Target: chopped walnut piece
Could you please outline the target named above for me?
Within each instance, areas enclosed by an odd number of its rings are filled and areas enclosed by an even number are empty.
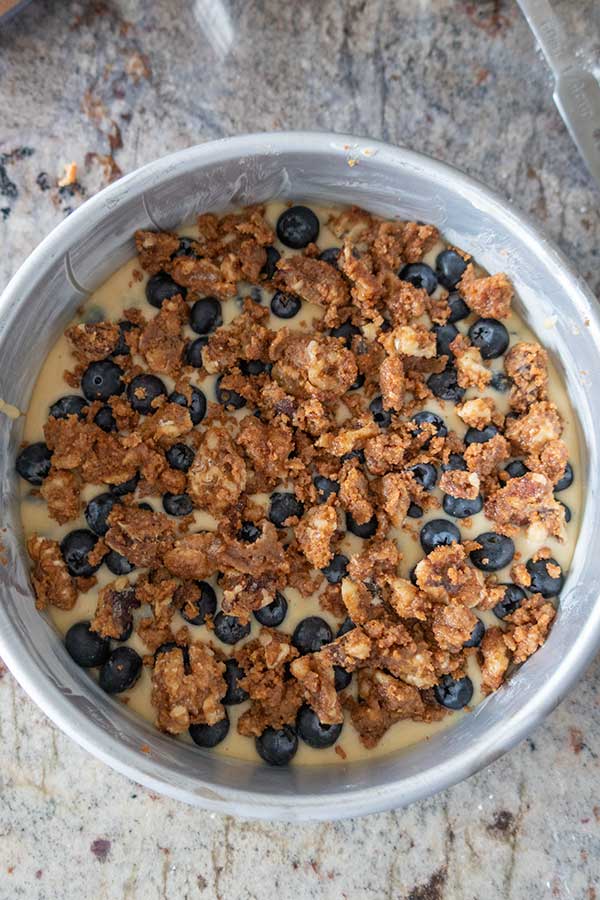
[[[470,638],[478,619],[467,607],[460,605],[439,605],[434,608],[432,627],[433,634],[440,648],[452,652],[458,652],[462,649],[464,644]]]
[[[349,294],[347,285],[340,273],[327,262],[298,255],[293,257],[281,258],[277,264],[277,273],[274,284],[282,290],[295,294],[305,301],[324,307],[326,311],[326,321],[332,318],[331,314],[338,307],[348,303],[349,299]]]
[[[551,625],[556,615],[556,611],[552,603],[546,600],[539,594],[534,594],[523,601],[517,610],[505,618],[505,622],[510,626],[503,635],[505,643],[512,653],[514,663],[521,663],[534,653],[545,641],[549,632]]]
[[[115,349],[119,340],[120,332],[118,324],[109,322],[99,322],[97,323],[82,323],[71,326],[64,332],[76,359],[85,364],[95,361],[106,359]]]
[[[547,444],[560,438],[563,430],[562,421],[555,404],[544,401],[533,403],[525,414],[517,418],[509,418],[506,423],[505,434],[507,438],[511,443],[517,454],[524,453],[539,454]]]
[[[135,586],[129,584],[125,578],[118,578],[101,589],[99,593],[95,613],[90,626],[91,630],[95,631],[103,637],[123,640],[123,636],[132,625],[133,610],[139,608],[140,602],[136,595]]]
[[[339,500],[345,510],[351,514],[357,524],[365,524],[374,516],[374,510],[369,491],[369,483],[366,477],[358,467],[345,467],[340,482]]]
[[[385,583],[389,591],[386,597],[389,604],[400,618],[415,619],[426,621],[431,605],[426,594],[413,585],[410,581],[402,578],[386,576]]]
[[[204,579],[215,573],[218,569],[218,555],[222,547],[222,541],[219,536],[211,532],[204,532],[185,535],[175,540],[172,547],[166,550],[163,556],[163,565],[174,575],[183,579]]]
[[[179,438],[189,433],[192,429],[193,425],[188,408],[177,403],[167,402],[162,405],[151,415],[146,416],[138,431],[138,435],[142,440],[155,442],[162,445],[170,446]],[[142,467],[145,454],[142,453],[139,458]]]
[[[136,250],[142,267],[152,275],[158,272],[168,264],[172,256],[179,249],[179,239],[177,235],[164,232],[157,232],[138,230],[135,234]]]
[[[436,602],[460,604],[467,607],[477,606],[484,593],[484,585],[483,574],[469,563],[466,551],[462,544],[456,543],[449,545],[443,545],[436,548],[417,564],[415,574],[419,588]]]
[[[259,421],[255,416],[247,416],[241,424],[237,442],[243,449],[255,472],[259,474],[268,489],[286,478],[288,471],[288,459],[294,448],[293,436],[290,428],[280,421],[275,421],[267,424]]]
[[[352,284],[351,295],[354,302],[363,312],[367,316],[372,317],[372,313],[383,292],[383,285],[381,277],[373,273],[373,261],[369,256],[357,257],[354,252],[354,247],[351,241],[347,239],[344,243],[338,259],[338,265],[341,271],[345,274]]]
[[[336,691],[333,665],[327,662],[319,653],[302,656],[291,663],[291,673],[298,681],[304,692],[304,699],[313,709],[322,724],[334,724],[343,722],[343,712],[339,696]]]
[[[564,538],[564,507],[554,499],[552,482],[542,473],[528,473],[521,477],[511,479],[506,485],[495,492],[486,500],[484,508],[486,516],[500,525],[525,526],[540,523],[544,528],[544,533],[551,534],[560,539]]]
[[[60,524],[63,524],[78,517],[81,509],[80,491],[81,487],[81,479],[76,472],[52,468],[44,480],[40,490],[41,495],[47,503],[49,516]]]
[[[524,413],[535,402],[546,400],[547,396],[548,376],[548,357],[546,352],[537,342],[517,342],[507,353],[504,360],[504,369],[513,382],[510,395],[510,402],[511,408]]]
[[[385,609],[380,596],[370,591],[366,585],[347,577],[342,580],[342,599],[350,617],[355,624],[361,624],[377,617],[385,615]]]
[[[109,529],[105,537],[106,544],[112,549],[124,556],[135,566],[154,566],[161,565],[163,556],[172,546],[176,532],[175,524],[164,514],[144,509],[116,504],[108,517]]]
[[[42,611],[51,605],[64,610],[69,610],[73,608],[76,602],[78,594],[75,581],[70,575],[57,542],[34,534],[27,541],[27,550],[34,564],[31,578],[36,598],[36,608]]]
[[[184,325],[188,317],[187,307],[180,295],[165,300],[156,316],[150,320],[143,330],[139,342],[139,351],[152,371],[162,374],[166,374],[176,377],[181,369],[185,344],[182,331]]]
[[[449,470],[442,473],[439,484],[440,489],[445,493],[453,497],[474,500],[479,496],[480,488],[480,479],[477,472],[473,472],[458,470]]]
[[[361,446],[380,433],[380,427],[372,420],[364,424],[360,424],[358,427],[350,428],[342,427],[337,433],[331,432],[321,435],[316,442],[317,447],[325,449],[333,456],[342,456]]]
[[[323,505],[316,505],[307,510],[295,529],[298,543],[307,560],[317,569],[322,569],[329,563],[333,556],[333,550],[331,546],[331,542],[337,528],[337,515],[334,507]]]
[[[300,399],[315,397],[326,402],[333,402],[344,394],[356,380],[358,371],[353,353],[342,345],[338,338],[318,335],[304,335],[296,333],[287,333],[282,329],[271,345],[270,355],[274,362],[272,373],[273,379],[289,394]]]
[[[229,280],[216,264],[207,259],[198,259],[186,256],[175,258],[168,269],[176,283],[201,296],[214,296],[223,301],[236,295],[236,283]]]
[[[397,528],[401,527],[407,514],[411,499],[411,485],[415,480],[407,473],[387,473],[380,481],[380,492],[383,508],[393,526]]]
[[[411,325],[400,325],[382,336],[381,342],[390,355],[398,354],[404,356],[430,359],[436,356],[436,335],[422,324]]]
[[[392,576],[396,574],[402,556],[395,541],[390,539],[381,539],[376,537],[366,543],[362,552],[353,554],[349,562],[348,569],[349,576],[353,579],[360,582],[378,582],[382,576]]]
[[[226,685],[223,675],[226,665],[218,660],[213,649],[205,643],[196,643],[189,646],[189,674],[186,674],[183,653],[178,647],[161,653],[157,656],[152,676],[152,693],[151,700],[157,711],[156,722],[158,729],[173,734],[183,733],[194,723],[215,724],[226,716],[221,701],[226,692]]]
[[[218,516],[233,506],[246,486],[247,475],[245,463],[241,455],[237,452],[236,447],[227,429],[216,424],[211,424],[204,433],[193,463],[188,472],[188,491],[196,506]]]
[[[495,404],[491,398],[478,397],[468,400],[461,404],[457,405],[456,410],[457,414],[467,426],[482,430],[493,421],[495,410]]]
[[[393,623],[383,618],[367,621],[363,626],[372,642],[372,650],[369,663],[375,667],[387,670],[394,676],[419,688],[428,688],[433,686],[437,681],[433,655],[428,642],[418,636],[414,638],[408,629],[401,623]]]
[[[459,386],[466,389],[472,387],[482,390],[488,385],[492,378],[493,372],[484,365],[479,348],[470,345],[467,338],[459,334],[450,345],[450,349],[454,355],[456,360],[457,379]]]
[[[508,318],[511,311],[511,303],[514,291],[510,282],[504,273],[479,278],[475,276],[473,266],[469,264],[457,288],[459,292],[471,310],[480,316],[498,319]]]
[[[358,702],[352,698],[347,698],[345,705],[349,708],[352,722],[357,731],[364,746],[370,749],[375,747],[392,724],[403,719],[422,718],[425,713],[424,703],[417,688],[407,684],[385,672],[377,669],[362,669],[358,676]]]
[[[486,630],[479,649],[482,679],[481,689],[484,695],[497,690],[503,682],[505,674],[510,662],[510,658],[505,641],[503,631],[498,627],[491,627]]]

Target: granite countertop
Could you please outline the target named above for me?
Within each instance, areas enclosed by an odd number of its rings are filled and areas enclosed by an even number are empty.
[[[0,282],[3,286],[36,244],[73,208],[111,179],[168,152],[202,141],[246,131],[289,128],[334,129],[381,138],[435,155],[484,180],[536,218],[558,242],[597,292],[600,288],[600,198],[552,104],[549,74],[516,5],[508,0],[412,0],[402,3],[379,0],[306,0],[294,3],[247,0],[101,0],[34,2],[0,32]],[[0,899],[159,898],[391,898],[398,900],[600,898],[600,708],[598,659],[566,701],[523,744],[470,780],[409,809],[337,823],[298,825],[243,821],[187,807],[158,796],[110,770],[65,737],[42,714],[0,664]],[[594,0],[561,0],[554,4],[590,59],[600,60],[600,5]],[[77,163],[77,183],[61,189],[57,183],[72,160]]]

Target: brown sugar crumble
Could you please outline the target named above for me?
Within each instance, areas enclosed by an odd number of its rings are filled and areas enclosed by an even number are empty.
[[[229,733],[231,707],[240,704],[236,734],[253,740],[264,761],[278,766],[293,758],[297,735],[314,748],[330,746],[340,762],[351,757],[349,728],[369,750],[399,721],[432,726],[471,704],[475,688],[488,695],[545,642],[550,632],[564,575],[551,550],[569,539],[567,509],[556,495],[572,477],[563,417],[551,396],[548,355],[536,341],[511,338],[503,353],[495,355],[470,326],[480,318],[501,327],[512,315],[513,287],[505,273],[486,274],[467,253],[444,244],[435,226],[382,219],[355,207],[336,211],[325,221],[335,248],[319,243],[319,221],[307,207],[284,208],[275,227],[269,208],[256,206],[223,215],[201,214],[192,238],[169,232],[137,231],[135,267],[128,274],[129,291],[144,289],[149,305],[121,310],[118,321],[75,322],[64,332],[73,360],[64,380],[83,395],[80,405],[50,412],[43,429],[48,465],[35,485],[36,500],[66,536],[60,541],[33,533],[27,541],[37,608],[76,611],[80,596],[93,591],[95,602],[86,638],[135,657],[135,678],[128,684],[122,666],[117,694],[131,690],[143,671],[157,728],[173,736],[187,733],[204,748],[218,745]],[[299,209],[294,227],[308,229],[306,242],[289,253],[284,219]],[[88,386],[101,371],[115,388],[106,395]],[[323,614],[302,616],[302,603]],[[467,312],[456,317],[457,297]]]

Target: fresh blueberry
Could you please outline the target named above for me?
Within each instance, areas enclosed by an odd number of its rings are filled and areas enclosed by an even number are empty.
[[[429,295],[433,294],[437,287],[438,281],[436,274],[431,267],[423,263],[412,263],[404,266],[398,274],[399,278],[404,281],[410,282],[415,287],[424,289]]]
[[[321,749],[333,746],[339,737],[342,729],[342,723],[327,725],[321,723],[316,714],[311,707],[304,705],[298,712],[296,725],[298,734],[301,739],[310,746],[316,749]]]
[[[203,366],[202,351],[208,342],[208,336],[204,335],[199,337],[187,345],[185,357],[186,364],[196,368],[200,368]]]
[[[109,657],[110,651],[110,640],[102,637],[97,632],[90,630],[90,621],[81,621],[71,626],[65,635],[65,644],[67,651],[71,657],[80,667],[91,668],[103,665]]]
[[[256,749],[260,757],[268,764],[272,766],[283,766],[288,764],[296,753],[298,746],[298,740],[294,727],[285,724],[281,729],[275,729],[269,726],[256,740]]]
[[[273,314],[278,317],[284,319],[289,319],[297,315],[301,308],[302,303],[299,297],[279,291],[276,291],[271,300],[270,308]]]
[[[527,570],[531,578],[530,591],[533,593],[539,593],[545,598],[556,597],[562,589],[564,582],[564,576],[560,567],[554,558],[550,558],[534,561],[530,559],[526,564]],[[547,566],[556,567],[560,573],[556,576],[551,574],[548,570]]]
[[[215,592],[211,585],[205,581],[197,581],[196,584],[200,591],[200,597],[192,602],[196,612],[190,616],[186,609],[186,604],[181,608],[180,612],[185,621],[194,625],[204,625],[207,616],[212,616],[216,612],[217,604],[217,600]]]
[[[364,386],[365,380],[365,375],[362,373],[358,373],[356,380],[353,383],[348,389],[348,391],[353,391],[358,390]]]
[[[121,646],[112,651],[109,658],[100,669],[99,676],[99,686],[107,693],[111,694],[120,693],[129,689],[136,683],[141,674],[142,668],[142,659],[138,653],[130,647]]]
[[[529,470],[522,461],[517,459],[512,461],[506,466],[504,471],[508,474],[510,478],[519,478],[526,474]]]
[[[328,564],[321,570],[330,584],[336,584],[340,583],[347,573],[348,559],[344,554],[339,553],[334,555]]]
[[[483,498],[480,494],[475,499],[457,498],[445,493],[443,500],[443,509],[446,514],[455,518],[467,518],[480,512],[483,507]]]
[[[490,387],[499,392],[500,393],[505,393],[509,391],[513,382],[504,372],[494,372],[490,381]]]
[[[273,628],[279,626],[285,618],[288,608],[287,600],[281,592],[277,591],[274,599],[267,605],[255,611],[254,615],[258,622],[265,627],[269,627]]]
[[[473,345],[479,348],[481,356],[485,360],[496,358],[502,355],[508,347],[510,339],[506,327],[498,320],[491,318],[480,318],[470,326],[468,334]]]
[[[270,501],[269,520],[279,528],[286,527],[285,523],[289,518],[294,517],[300,518],[304,512],[304,505],[293,493],[287,492],[274,492],[271,496]]]
[[[217,400],[226,410],[231,411],[243,408],[246,404],[246,399],[234,390],[227,388],[221,387],[221,382],[224,375],[220,375],[216,382],[215,389],[215,393]]]
[[[326,621],[320,617],[316,616],[309,616],[300,621],[297,625],[293,633],[291,641],[294,647],[299,651],[301,655],[318,652],[323,646],[330,643],[333,639],[332,630]]]
[[[409,579],[411,583],[415,586],[418,586],[416,574],[416,565],[410,569],[409,574]]]
[[[152,414],[157,408],[151,405],[159,396],[166,396],[166,389],[162,380],[155,375],[147,374],[142,374],[134,377],[127,387],[127,396],[130,404],[133,409],[138,412],[145,415]]]
[[[276,270],[276,265],[281,256],[278,250],[274,246],[270,245],[265,248],[267,256],[266,262],[261,271],[261,273],[266,278],[270,280],[274,277]]]
[[[348,687],[352,679],[352,673],[347,671],[339,665],[333,665],[334,675],[334,683],[335,691],[338,693]]]
[[[424,512],[422,507],[415,503],[411,501],[408,508],[407,512],[407,516],[411,518],[421,518]]]
[[[117,496],[122,496],[135,491],[140,478],[139,472],[134,475],[134,476],[126,481],[119,484],[109,485],[109,491]]]
[[[351,618],[347,616],[342,623],[339,628],[336,634],[336,638],[338,638],[353,630],[356,627]]]
[[[170,492],[166,492],[162,498],[162,504],[165,511],[170,515],[178,517],[189,515],[193,509],[193,504],[191,499],[188,494],[184,493],[180,494],[174,494]]]
[[[340,338],[344,340],[346,347],[351,348],[353,337],[361,334],[360,329],[348,320],[340,325],[331,329],[330,332],[330,336]]]
[[[467,267],[467,262],[454,250],[447,249],[439,253],[436,259],[436,272],[438,280],[446,289],[450,290],[456,287]]]
[[[156,308],[161,308],[164,301],[178,294],[185,298],[187,292],[185,288],[179,285],[166,273],[161,271],[149,278],[145,290],[146,298],[149,304]]]
[[[44,442],[36,442],[26,446],[17,456],[15,465],[17,473],[23,478],[33,485],[40,486],[50,470],[52,453]]]
[[[100,400],[105,402],[110,396],[120,395],[124,389],[124,383],[122,379],[123,370],[113,362],[109,360],[101,360],[90,364],[82,376],[81,384],[84,395],[90,401]]]
[[[462,400],[466,391],[458,383],[458,374],[455,367],[448,365],[445,370],[440,373],[432,373],[427,380],[427,385],[432,392],[434,396],[440,399],[456,403]]]
[[[387,428],[391,424],[392,418],[392,410],[386,409],[383,406],[383,401],[380,395],[373,399],[369,405],[369,408],[376,424],[378,424],[380,428]]]
[[[88,525],[92,532],[99,536],[104,536],[110,528],[107,519],[115,504],[120,502],[117,495],[107,492],[98,495],[90,500],[85,509],[85,518]]]
[[[572,513],[570,507],[562,501],[558,500],[557,502],[564,508],[565,522],[568,523],[570,522],[572,517]]]
[[[66,395],[57,401],[50,407],[49,416],[59,419],[67,418],[68,416],[75,415],[81,420],[85,419],[85,415],[83,411],[88,406],[88,402],[82,397],[78,395]]]
[[[336,247],[332,247],[324,250],[319,254],[319,260],[327,262],[335,268],[338,268],[338,259],[342,248]]]
[[[354,458],[358,459],[361,464],[365,464],[365,453],[363,449],[355,449],[345,454],[340,457],[340,462],[343,463],[349,460]]]
[[[356,522],[351,513],[346,512],[346,526],[348,531],[360,538],[367,539],[371,537],[377,532],[378,522],[376,515],[373,515],[373,517],[365,523],[360,524]]]
[[[317,240],[320,228],[319,221],[314,212],[305,206],[297,205],[285,210],[279,217],[276,227],[277,235],[280,241],[286,246],[293,249],[300,249]]]
[[[237,535],[238,540],[248,543],[253,543],[258,540],[262,533],[262,529],[250,521],[243,521]]]
[[[444,355],[449,357],[453,356],[450,346],[459,333],[459,332],[455,325],[451,323],[448,323],[440,326],[436,326],[434,330],[436,335],[436,352],[438,356]]]
[[[227,644],[232,645],[243,639],[250,633],[251,627],[250,622],[243,624],[237,616],[227,615],[220,611],[216,615],[213,621],[215,635],[218,639]]]
[[[114,550],[110,550],[104,558],[104,562],[109,570],[116,576],[123,576],[128,574],[136,568],[126,557]]]
[[[168,396],[169,401],[188,408],[193,426],[197,425],[202,421],[206,414],[207,403],[206,398],[203,392],[195,386],[191,386],[191,401],[189,404],[185,395],[178,392],[173,392]]]
[[[144,510],[153,512],[154,511],[152,505],[147,502],[142,502],[138,504],[138,508]]]
[[[206,297],[195,302],[190,311],[189,324],[193,331],[201,335],[206,335],[218,328],[223,324],[222,311],[221,304],[219,300],[213,297]]]
[[[182,257],[199,258],[194,248],[196,241],[194,238],[183,236],[179,238],[179,248],[172,256],[173,259]]]
[[[453,292],[449,294],[447,301],[450,307],[450,315],[447,322],[452,324],[465,319],[469,316],[471,311],[463,299],[458,292]]]
[[[503,619],[517,610],[526,598],[526,592],[519,586],[513,583],[507,583],[502,585],[505,589],[503,599],[496,604],[493,608],[493,612],[498,618]]]
[[[249,695],[238,683],[245,675],[244,671],[239,665],[235,658],[231,657],[225,661],[225,670],[224,677],[227,687],[226,695],[222,699],[223,705],[236,705],[241,703],[248,699]]]
[[[216,723],[212,725],[202,723],[190,725],[188,731],[194,743],[201,747],[208,748],[212,748],[224,740],[229,731],[230,723],[226,713],[223,718]]]
[[[122,356],[127,356],[131,355],[131,351],[125,337],[126,333],[132,331],[136,326],[131,322],[127,320],[123,320],[118,323],[120,332],[118,342],[115,348],[110,355],[111,357]]]
[[[313,482],[318,493],[317,499],[319,503],[324,503],[331,494],[336,494],[339,492],[340,486],[338,481],[319,475],[315,475],[313,478]]]
[[[571,464],[568,462],[565,468],[563,475],[557,483],[554,488],[554,492],[560,492],[568,488],[572,484],[574,476],[573,475],[573,470]]]
[[[499,433],[497,426],[490,424],[482,429],[477,429],[472,427],[468,428],[464,438],[464,442],[467,446],[473,443],[484,443],[490,440]]]
[[[467,675],[455,681],[450,675],[443,675],[438,684],[434,686],[434,696],[439,704],[449,709],[456,710],[464,708],[470,701],[473,695],[473,685],[471,680]]]
[[[424,490],[428,491],[433,489],[437,481],[438,475],[436,467],[430,463],[418,463],[409,467],[407,471],[411,472],[414,479]]]
[[[478,619],[474,627],[470,637],[463,645],[463,648],[468,648],[477,647],[480,645],[486,630],[482,620]]]
[[[69,572],[74,577],[90,577],[99,569],[101,561],[93,565],[89,563],[88,556],[95,546],[98,540],[98,536],[85,529],[77,529],[67,534],[61,541],[60,548]]]
[[[423,526],[420,532],[420,539],[421,545],[425,553],[428,554],[437,547],[450,545],[455,542],[460,542],[461,538],[460,532],[457,526],[448,520],[444,519],[432,519]]]
[[[272,367],[270,363],[265,363],[260,360],[239,360],[239,367],[242,373],[246,376],[257,376],[264,373],[270,373]]]
[[[443,463],[441,466],[442,472],[459,470],[466,471],[467,469],[467,465],[462,455],[457,453],[450,453],[447,463]]]
[[[515,550],[514,543],[510,537],[494,532],[485,532],[474,539],[481,547],[470,552],[470,557],[474,566],[483,571],[487,572],[496,571],[505,567],[513,560]]]
[[[177,470],[187,472],[191,465],[195,457],[194,451],[189,445],[182,443],[176,443],[167,450],[165,455],[168,462],[171,467]]]
[[[107,404],[104,404],[94,416],[94,423],[104,431],[108,433],[117,431],[118,430],[116,421],[111,407]]]
[[[426,424],[434,426],[434,436],[445,437],[448,435],[448,430],[442,418],[437,414],[427,410],[423,410],[413,415],[411,421],[415,423],[417,427],[411,430],[414,437],[420,436],[423,430],[422,425]],[[428,440],[425,446],[430,442]]]

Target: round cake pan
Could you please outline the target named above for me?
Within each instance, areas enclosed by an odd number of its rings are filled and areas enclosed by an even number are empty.
[[[29,695],[59,727],[98,758],[151,789],[220,812],[292,820],[327,819],[370,813],[420,800],[475,773],[517,743],[559,703],[590,661],[600,640],[600,558],[594,539],[600,532],[598,429],[600,418],[600,319],[594,297],[557,249],[523,215],[479,183],[440,162],[406,150],[360,138],[329,133],[280,133],[241,136],[192,147],[152,163],[116,182],[85,203],[46,238],[22,266],[0,298],[0,399],[25,411],[42,360],[84,299],[134,253],[133,232],[139,228],[169,229],[202,213],[281,197],[358,205],[380,215],[430,222],[491,272],[506,271],[516,285],[519,311],[554,357],[579,417],[586,484],[580,536],[550,639],[506,684],[453,727],[396,755],[334,766],[274,768],[223,757],[171,739],[103,693],[68,657],[59,634],[34,607],[19,517],[19,491],[13,463],[22,436],[23,418],[0,413],[0,504],[4,565],[0,566],[0,655]]]

